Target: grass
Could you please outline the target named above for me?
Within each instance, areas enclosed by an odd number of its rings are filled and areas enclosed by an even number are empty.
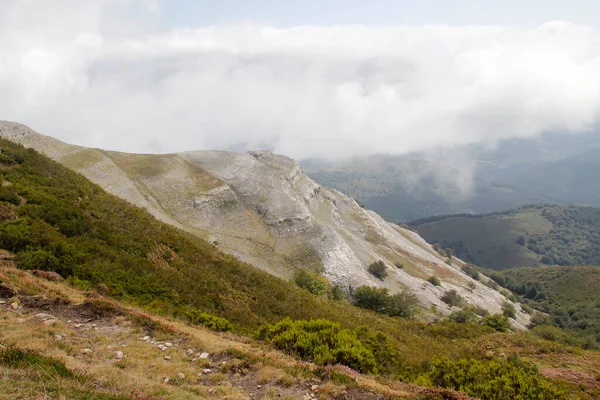
[[[7,366],[0,360],[0,373],[9,379],[0,379],[0,386],[7,399],[33,398],[41,393],[54,398],[119,399],[142,399],[156,398],[171,399],[218,398],[243,399],[260,384],[273,393],[273,397],[300,398],[315,379],[324,379],[319,397],[327,400],[343,392],[350,382],[354,388],[410,399],[417,399],[415,387],[380,378],[376,379],[332,366],[326,375],[323,370],[276,351],[263,343],[232,334],[221,334],[190,325],[182,321],[146,312],[110,299],[104,299],[92,294],[86,294],[65,284],[53,284],[58,294],[76,308],[80,300],[95,304],[98,310],[104,310],[97,323],[98,329],[91,328],[91,322],[81,329],[65,321],[69,317],[58,314],[60,321],[53,327],[42,326],[34,319],[29,318],[37,310],[21,310],[19,314],[6,312],[0,319],[0,342],[12,349],[18,346],[26,362],[13,361]],[[0,279],[22,290],[22,285],[26,285],[33,294],[48,293],[48,282],[7,265],[0,268]],[[164,353],[154,345],[140,339],[147,334],[156,340],[172,342],[174,346]],[[183,351],[189,349],[210,354],[210,360],[191,360]],[[58,366],[59,375],[52,370],[52,378],[41,376],[37,364]],[[240,373],[254,383],[241,390],[236,383]],[[207,376],[203,384],[198,384],[198,374],[205,368],[212,368],[214,372]],[[113,354],[117,349],[124,351],[125,359],[116,361]],[[82,348],[93,348],[92,354],[81,354]],[[56,341],[53,336],[59,331],[64,340]],[[182,379],[176,377],[179,371],[186,376]],[[172,357],[168,362],[163,359],[165,355]],[[163,383],[168,376],[170,384]]]

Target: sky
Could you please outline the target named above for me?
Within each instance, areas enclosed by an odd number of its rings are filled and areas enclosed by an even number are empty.
[[[379,153],[399,154],[474,144],[492,146],[504,139],[534,136],[549,130],[575,134],[594,130],[600,113],[600,1],[525,0],[496,2],[468,0],[426,1],[292,0],[0,0],[0,119],[22,122],[43,133],[74,144],[131,152],[167,152],[208,149],[241,150],[265,148],[296,158],[320,157],[333,159]]]

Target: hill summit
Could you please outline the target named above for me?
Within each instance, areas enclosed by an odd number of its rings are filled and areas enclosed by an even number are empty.
[[[337,191],[319,185],[306,176],[294,160],[265,151],[244,153],[199,151],[160,155],[131,154],[74,146],[35,132],[23,125],[10,122],[0,122],[0,136],[33,148],[78,172],[110,192],[148,211],[157,218],[211,242],[224,251],[279,277],[290,278],[296,270],[303,269],[321,273],[331,282],[348,292],[361,285],[384,287],[394,293],[408,287],[426,308],[433,306],[442,314],[451,313],[451,307],[441,300],[446,291],[455,290],[467,303],[484,308],[491,313],[500,313],[506,300],[501,294],[461,272],[462,261],[442,256],[415,233],[387,222],[374,212],[362,208],[352,199]],[[368,272],[369,265],[380,260],[384,263],[387,278],[381,279]],[[523,313],[517,313],[517,324],[527,324],[528,317]],[[427,282],[433,275],[440,281],[440,286]]]

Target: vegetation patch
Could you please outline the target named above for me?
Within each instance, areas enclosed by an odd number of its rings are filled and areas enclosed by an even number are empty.
[[[368,271],[374,276],[382,280],[384,280],[387,276],[388,275],[387,268],[385,264],[382,260],[378,260],[380,261],[374,262],[368,266]]]
[[[272,344],[277,348],[291,355],[322,365],[342,364],[364,373],[378,373],[388,362],[397,354],[386,344],[390,341],[382,332],[373,333],[369,328],[361,327],[354,331],[341,328],[339,324],[322,319],[307,321],[302,320],[296,321],[287,318],[275,325],[263,325],[255,336]]]
[[[228,332],[233,330],[233,325],[229,321],[224,318],[219,317],[197,310],[186,312],[186,315],[192,324],[204,326],[214,331],[221,332]]]
[[[439,360],[431,364],[428,371],[416,380],[421,384],[459,390],[475,397],[493,400],[498,399],[531,399],[550,400],[562,397],[563,393],[541,375],[536,367],[524,364],[518,357],[511,357],[506,361],[493,361],[486,362],[473,359],[461,359],[456,361],[447,359]]]
[[[386,288],[379,288],[367,286],[360,286],[354,290],[353,296],[355,305],[359,307],[368,309],[394,317],[400,317],[409,318],[414,317],[418,309],[418,302],[415,296],[411,293],[405,290],[391,296]]]

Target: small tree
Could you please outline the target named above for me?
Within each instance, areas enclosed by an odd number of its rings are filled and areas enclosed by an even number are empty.
[[[513,304],[509,303],[505,303],[503,306],[503,315],[509,318],[511,318],[515,319],[516,317],[516,310]]]
[[[308,291],[313,294],[321,296],[325,296],[328,292],[329,286],[327,279],[315,273],[310,272],[302,270],[298,270],[294,275],[293,281],[297,284],[296,285]]]
[[[441,299],[442,301],[451,306],[460,306],[463,304],[463,300],[461,296],[458,294],[456,290],[450,290],[445,292]]]
[[[360,286],[354,290],[354,297],[355,305],[359,307],[373,310],[381,313],[385,313],[388,305],[388,300],[390,296],[388,290],[384,288],[376,288],[368,286]]]
[[[428,282],[435,286],[441,286],[441,282],[440,281],[437,277],[433,276],[432,276],[428,278],[427,281]]]
[[[523,236],[519,236],[517,240],[516,239],[516,243],[522,246],[525,246],[526,244],[525,237]]]
[[[382,260],[373,263],[369,265],[368,270],[371,274],[378,278],[382,280],[386,277],[387,277],[387,272],[385,264]]]
[[[393,295],[388,299],[387,314],[391,316],[397,316],[405,318],[412,318],[416,314],[418,301],[416,297],[408,291],[404,290],[401,292]]]
[[[446,248],[444,251],[447,258],[451,260],[453,256],[453,252],[451,248]]]
[[[481,325],[488,326],[500,332],[508,332],[511,325],[509,319],[505,316],[501,314],[494,314],[482,318]]]
[[[330,289],[328,294],[328,298],[331,300],[343,300],[345,299],[345,295],[343,291],[339,285],[332,285]]]

